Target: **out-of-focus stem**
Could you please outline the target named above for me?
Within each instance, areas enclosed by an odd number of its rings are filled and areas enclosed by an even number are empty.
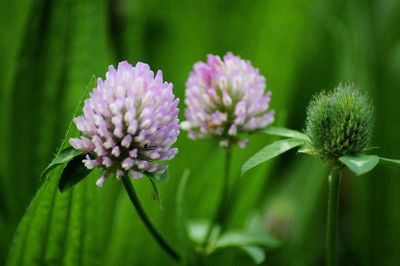
[[[338,226],[339,204],[340,185],[341,177],[341,169],[337,167],[333,167],[331,171],[329,178],[329,192],[327,216],[326,247],[326,266],[336,266],[338,262],[337,255],[337,230]]]
[[[231,148],[230,146],[226,149],[225,158],[225,164],[224,171],[223,182],[220,201],[216,212],[214,218],[210,224],[205,238],[203,243],[203,247],[205,247],[209,244],[210,238],[211,237],[214,226],[220,223],[224,215],[224,211],[226,208],[227,203],[229,194],[229,180],[231,164],[231,160],[232,160],[231,156],[232,152],[231,153]]]

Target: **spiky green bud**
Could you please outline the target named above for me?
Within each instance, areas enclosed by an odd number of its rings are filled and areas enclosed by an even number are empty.
[[[306,132],[310,138],[312,146],[323,159],[333,163],[337,163],[339,157],[346,155],[354,155],[360,153],[366,149],[372,134],[373,120],[373,107],[371,101],[368,96],[364,93],[353,83],[340,84],[340,85],[332,91],[327,93],[323,92],[313,98],[307,110]]]

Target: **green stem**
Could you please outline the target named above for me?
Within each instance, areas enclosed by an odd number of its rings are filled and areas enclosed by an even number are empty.
[[[218,208],[213,220],[212,221],[209,226],[208,229],[206,236],[204,240],[203,247],[205,247],[209,244],[210,238],[211,237],[214,226],[214,225],[218,224],[223,220],[224,216],[224,211],[226,208],[229,192],[229,180],[231,164],[232,159],[231,156],[231,149],[229,146],[226,151],[225,158],[225,163],[223,181],[222,189],[221,193],[221,197]],[[221,223],[221,227],[223,226]]]
[[[341,174],[341,169],[336,167],[332,169],[329,178],[329,188],[327,220],[326,244],[327,251],[326,258],[326,262],[327,266],[336,266],[338,261],[337,258],[337,231],[338,223],[339,201],[340,188]]]
[[[122,180],[127,193],[138,214],[145,225],[154,238],[157,242],[174,260],[178,262],[180,261],[180,257],[177,253],[166,241],[153,225],[140,202],[140,200],[137,195],[128,176],[123,176]]]

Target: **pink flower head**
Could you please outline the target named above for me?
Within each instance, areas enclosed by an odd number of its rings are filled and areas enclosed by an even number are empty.
[[[185,113],[186,120],[182,124],[182,128],[189,131],[189,137],[193,139],[199,139],[214,136],[219,136],[221,146],[226,147],[236,142],[240,147],[244,147],[248,141],[239,139],[238,134],[257,130],[265,127],[274,121],[274,111],[267,112],[271,96],[271,92],[265,92],[266,84],[265,78],[260,74],[258,69],[253,67],[250,61],[246,61],[231,53],[227,53],[222,60],[219,56],[208,55],[208,63],[200,62],[195,63],[193,70],[190,74],[186,84],[185,103],[187,107]]]
[[[178,107],[178,99],[174,97],[172,90],[172,83],[164,82],[161,71],[157,72],[155,77],[148,64],[138,62],[134,67],[125,61],[119,63],[117,70],[111,65],[104,81],[98,77],[97,86],[91,93],[89,99],[85,100],[82,116],[74,118],[75,125],[83,134],[78,138],[71,138],[69,142],[75,148],[88,154],[83,162],[88,169],[100,166],[105,169],[103,176],[95,183],[101,187],[110,174],[115,172],[117,178],[127,174],[134,178],[141,178],[145,172],[162,174],[168,167],[157,162],[171,160],[177,154],[177,149],[170,147],[176,142],[179,132]]]

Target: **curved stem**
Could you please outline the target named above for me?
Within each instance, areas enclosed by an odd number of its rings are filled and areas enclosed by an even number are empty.
[[[332,168],[329,178],[329,192],[327,217],[326,246],[327,250],[326,251],[326,266],[336,266],[338,261],[337,258],[337,231],[338,223],[339,201],[340,186],[341,172],[341,168]]]
[[[174,260],[178,262],[180,261],[180,257],[177,253],[166,241],[153,225],[140,202],[140,200],[137,195],[128,176],[123,176],[122,180],[127,193],[138,214],[145,225],[154,238],[157,242]]]
[[[225,158],[225,163],[223,181],[222,189],[221,193],[221,197],[218,208],[213,220],[212,221],[209,226],[208,229],[206,236],[204,240],[203,247],[205,247],[209,244],[210,238],[211,237],[214,225],[215,225],[219,223],[223,220],[224,216],[224,211],[226,207],[228,199],[229,191],[229,180],[231,164],[232,159],[231,156],[231,149],[229,146],[226,151]]]

